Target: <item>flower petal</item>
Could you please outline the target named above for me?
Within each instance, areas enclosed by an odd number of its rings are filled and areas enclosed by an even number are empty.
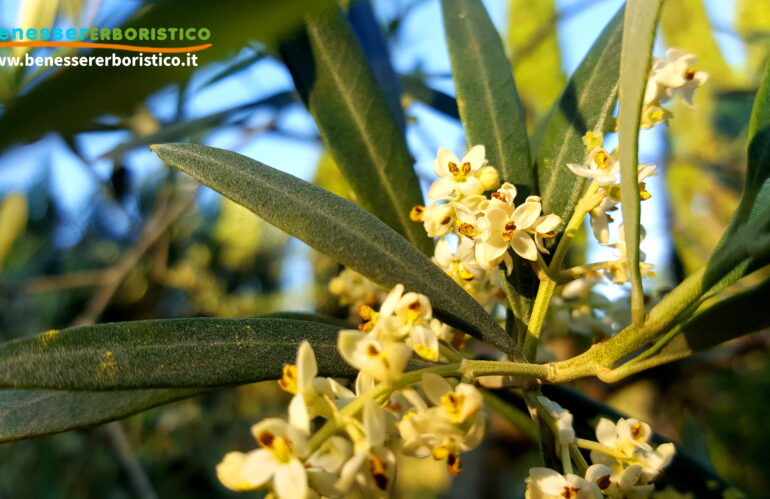
[[[536,246],[531,237],[525,232],[516,230],[509,244],[516,254],[525,259],[536,262],[538,254]]]
[[[275,473],[273,483],[275,492],[279,499],[305,499],[308,491],[307,482],[307,477],[305,469],[301,462],[296,459],[292,459],[289,463],[279,466]]]
[[[469,150],[465,154],[462,159],[462,163],[468,162],[471,166],[471,171],[474,172],[483,166],[485,159],[485,149],[483,145],[475,145]]]
[[[299,347],[297,355],[297,380],[299,388],[301,392],[307,390],[318,373],[316,358],[313,349],[308,341],[303,341]]]
[[[539,218],[542,210],[540,203],[532,202],[525,202],[525,203],[516,208],[512,216],[513,221],[515,224],[517,229],[521,230],[525,230],[531,227]]]
[[[278,467],[278,463],[273,455],[270,451],[263,449],[258,449],[247,454],[243,464],[241,475],[244,480],[252,484],[255,488],[264,485],[273,475]]]
[[[430,402],[435,405],[441,405],[441,397],[452,390],[452,386],[442,377],[433,373],[424,373],[422,376],[422,388]]]

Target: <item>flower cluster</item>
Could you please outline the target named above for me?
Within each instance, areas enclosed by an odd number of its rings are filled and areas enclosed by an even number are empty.
[[[576,439],[572,424],[572,415],[553,401],[539,395],[536,399],[543,417],[549,421],[561,451],[562,465],[565,471],[564,475],[550,468],[539,467],[530,469],[527,485],[526,497],[530,499],[563,498],[635,498],[642,499],[650,496],[655,487],[650,482],[657,478],[671,461],[675,452],[674,444],[666,443],[653,448],[649,441],[652,433],[649,425],[636,419],[619,419],[616,424],[605,418],[601,419],[596,428],[597,441],[592,441]],[[572,473],[573,466],[569,447],[574,445],[590,450],[591,465],[586,467],[582,476]]]
[[[285,365],[279,386],[294,395],[289,405],[288,420],[269,418],[254,425],[251,432],[260,448],[247,453],[229,452],[217,467],[218,478],[226,487],[238,491],[269,487],[278,498],[335,497],[381,497],[388,493],[394,481],[397,451],[407,455],[446,461],[448,470],[456,476],[462,469],[461,454],[478,446],[485,432],[487,421],[480,392],[472,384],[452,382],[429,371],[412,380],[405,380],[404,371],[413,351],[428,360],[440,360],[439,343],[449,330],[433,318],[431,304],[424,295],[404,292],[403,286],[397,285],[387,296],[379,310],[369,309],[359,331],[345,330],[339,332],[338,349],[342,357],[359,371],[353,391],[331,378],[319,377],[316,357],[309,343],[303,342],[299,347],[296,364]],[[320,429],[313,426],[320,420],[326,421]]]
[[[591,207],[589,211],[590,221],[594,236],[600,244],[615,248],[619,254],[617,259],[609,262],[604,269],[609,278],[615,283],[622,284],[628,281],[630,274],[627,264],[627,253],[621,224],[617,243],[610,243],[610,223],[614,221],[612,216],[621,201],[619,180],[620,170],[617,149],[609,153],[604,147],[604,137],[600,131],[588,131],[583,139],[586,149],[586,164],[568,164],[567,167],[578,176],[591,180],[596,189],[592,192]],[[707,80],[707,74],[701,71],[696,71],[692,66],[696,58],[677,49],[669,49],[664,58],[654,58],[646,86],[642,113],[641,128],[649,128],[658,124],[666,123],[674,114],[660,106],[678,94],[686,104],[691,105],[694,91]],[[655,174],[655,165],[638,164],[637,179],[642,200],[650,199],[650,194],[646,189],[645,180]],[[642,275],[654,277],[653,265],[644,262],[644,255],[640,254],[640,268]]]
[[[641,127],[648,128],[666,122],[674,115],[660,105],[677,95],[689,106],[693,106],[693,97],[695,90],[706,82],[709,74],[696,70],[692,67],[697,59],[696,56],[675,48],[668,48],[664,58],[654,57],[645,90]]]
[[[497,169],[486,164],[484,145],[475,145],[461,158],[441,147],[433,164],[434,171],[439,178],[432,184],[428,192],[428,206],[415,206],[410,213],[411,220],[422,223],[429,237],[440,237],[436,245],[434,260],[439,266],[480,303],[488,309],[500,300],[501,294],[498,273],[492,271],[503,262],[510,274],[513,265],[512,252],[529,261],[537,261],[539,252],[548,253],[543,240],[553,237],[561,222],[561,218],[553,214],[543,216],[540,197],[530,195],[518,207],[514,201],[517,195],[516,187],[507,181],[501,185]],[[483,193],[493,191],[488,197]]]
[[[279,385],[292,395],[287,419],[268,418],[251,427],[258,448],[249,452],[229,452],[216,469],[223,485],[235,491],[268,488],[279,498],[387,496],[392,489],[398,454],[444,461],[452,476],[462,472],[462,454],[480,445],[488,423],[481,392],[465,378],[473,376],[459,368],[467,360],[457,349],[464,335],[435,319],[429,298],[396,285],[389,293],[354,271],[345,268],[329,285],[329,290],[356,311],[361,320],[358,330],[340,330],[337,341],[339,355],[359,372],[351,388],[331,378],[319,377],[315,353],[307,341],[299,346],[296,363],[284,366]],[[575,281],[565,287],[553,323],[579,324],[605,338],[613,332],[609,304],[592,306],[590,288],[600,274],[621,285],[629,280],[630,272],[621,224],[617,243],[610,243],[611,215],[621,203],[618,152],[605,150],[603,133],[589,130],[584,137],[586,163],[566,165],[572,172],[591,181],[580,212],[589,214],[593,233],[600,244],[617,249],[618,259],[561,271],[560,247],[553,268],[547,268],[540,254],[549,254],[545,240],[554,237],[563,220],[556,214],[544,214],[539,196],[529,196],[516,204],[517,188],[509,182],[501,183],[497,170],[487,164],[483,145],[472,146],[461,159],[442,147],[432,165],[438,178],[427,191],[428,205],[412,208],[411,220],[422,223],[428,236],[437,238],[433,261],[489,311],[502,297],[500,272],[494,272],[502,263],[510,274],[515,256],[534,263],[541,277],[563,283],[564,276]],[[526,498],[644,498],[652,495],[654,481],[671,461],[675,451],[673,444],[650,445],[651,427],[637,419],[600,420],[596,428],[596,441],[578,438],[573,428],[573,415],[553,401],[528,391],[525,396],[532,411],[552,434],[561,469],[532,468],[527,479]],[[660,106],[677,94],[690,106],[694,90],[708,79],[706,74],[692,69],[695,57],[672,49],[661,59],[654,59],[645,92],[641,126],[646,128],[669,121],[672,114]],[[655,166],[639,164],[636,173],[642,199],[650,198],[644,181],[655,174]],[[409,362],[447,363],[462,360],[459,364],[429,367],[418,372],[406,372]],[[642,255],[641,274],[655,276]],[[464,375],[462,382],[440,376]],[[580,449],[590,451],[590,466]]]
[[[339,274],[330,280],[328,287],[329,292],[338,297],[340,305],[348,307],[352,311],[356,313],[364,306],[372,308],[380,305],[385,299],[387,290],[374,283],[359,273],[346,267],[341,270]]]

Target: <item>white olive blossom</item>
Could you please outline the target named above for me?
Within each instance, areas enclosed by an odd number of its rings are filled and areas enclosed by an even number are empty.
[[[485,190],[483,182],[476,176],[485,164],[485,147],[478,144],[467,151],[462,160],[458,160],[454,153],[442,147],[438,149],[437,157],[433,164],[434,171],[439,178],[431,186],[427,195],[429,199],[437,199],[452,195],[458,195],[469,196],[482,194]]]
[[[663,58],[654,58],[643,101],[648,104],[658,101],[663,102],[678,94],[688,106],[693,106],[693,92],[708,80],[708,74],[702,71],[697,71],[693,67],[696,60],[696,56],[674,48],[669,48]]]
[[[527,486],[525,497],[530,499],[601,499],[603,496],[598,486],[594,483],[574,474],[563,475],[549,468],[539,467],[535,468],[531,468],[529,475],[526,480]]]

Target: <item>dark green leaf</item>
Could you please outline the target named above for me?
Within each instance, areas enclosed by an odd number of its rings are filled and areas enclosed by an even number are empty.
[[[183,388],[224,386],[280,378],[283,365],[295,362],[298,344],[307,339],[315,351],[321,376],[349,377],[355,374],[355,370],[343,361],[336,349],[338,327],[325,324],[283,319],[224,319],[196,318],[190,319],[156,320],[93,325],[45,333],[0,344],[0,387],[75,390],[120,390],[140,388]]]
[[[87,428],[118,419],[164,404],[203,393],[204,389],[151,389],[141,390],[98,392],[78,392],[35,390],[0,390],[0,442],[5,442],[58,433],[70,430]]]
[[[752,211],[756,212],[755,205],[760,203],[758,197],[761,190],[770,190],[765,181],[770,177],[770,61],[768,61],[760,87],[757,93],[752,110],[748,134],[748,164],[743,193],[739,206],[734,215],[729,228],[725,233],[719,247],[726,243],[731,234],[752,215]]]
[[[308,21],[306,35],[282,46],[281,53],[291,72],[298,90],[315,120],[319,130],[333,157],[355,194],[359,203],[409,240],[426,254],[432,254],[433,246],[421,225],[410,220],[409,212],[413,206],[422,204],[422,197],[405,138],[379,87],[354,34],[341,12],[335,10],[326,15]]]
[[[571,172],[566,165],[570,163],[583,164],[588,157],[581,137],[588,131],[604,130],[611,118],[617,95],[624,11],[620,10],[600,35],[585,58],[570,79],[564,91],[547,118],[535,161],[538,185],[545,213],[556,213],[566,222],[570,218],[575,206],[585,187],[585,180]]]
[[[430,87],[418,76],[414,75],[407,75],[402,78],[401,82],[405,94],[410,98],[415,99],[440,112],[454,119],[459,119],[459,112],[455,98],[445,93]]]
[[[399,81],[392,66],[386,40],[381,31],[371,4],[369,0],[359,0],[350,5],[347,14],[351,27],[359,42],[391,112],[395,118],[401,130],[405,130],[406,124],[403,107],[401,101],[401,95]]]
[[[640,256],[640,196],[637,171],[638,167],[638,137],[642,105],[648,76],[652,49],[660,7],[663,0],[628,0],[625,7],[620,73],[620,96],[618,120],[619,143],[618,147],[621,176],[621,205],[624,224],[624,233],[630,279],[632,285],[631,310],[634,323],[639,324],[644,320],[644,302],[641,273],[639,268]]]
[[[770,327],[770,307],[767,306],[770,295],[770,279],[748,290],[722,300],[694,316],[683,326],[683,330],[662,349],[659,355],[680,358],[696,352],[705,350],[731,339]]]
[[[301,312],[283,311],[260,316],[260,318],[272,318],[287,319],[313,322],[332,325],[345,329],[354,329],[358,326],[349,323],[341,319],[317,314]]]
[[[15,143],[36,140],[46,133],[54,131],[67,135],[76,133],[87,127],[93,118],[109,113],[132,113],[139,102],[167,84],[185,81],[196,68],[192,66],[155,68],[137,66],[125,67],[94,67],[63,67],[54,71],[27,92],[9,102],[0,120],[0,151]],[[210,31],[212,47],[198,53],[200,65],[228,57],[255,39],[267,44],[274,44],[300,25],[304,15],[317,13],[336,4],[330,0],[288,0],[277,2],[266,0],[247,2],[236,0],[222,0],[215,2],[204,0],[174,0],[158,3],[141,10],[120,28],[143,28],[161,26],[207,27]],[[109,50],[93,50],[90,55],[111,57],[113,52]],[[162,42],[167,46],[181,46],[181,42]]]
[[[450,54],[460,116],[464,125],[469,146],[480,144],[484,145],[490,164],[498,168],[502,180],[515,184],[523,197],[535,192],[535,182],[531,164],[525,114],[517,92],[510,63],[506,56],[499,36],[481,0],[442,0],[446,37]]]
[[[254,212],[267,221],[387,288],[402,282],[408,290],[426,294],[431,300],[437,317],[450,324],[508,353],[513,351],[513,342],[481,306],[434,264],[413,246],[376,217],[352,203],[314,185],[233,152],[192,144],[166,144],[152,147],[161,159]]]

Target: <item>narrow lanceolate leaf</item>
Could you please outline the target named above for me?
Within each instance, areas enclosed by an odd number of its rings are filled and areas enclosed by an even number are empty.
[[[534,177],[531,166],[525,116],[514,81],[512,69],[504,51],[501,40],[481,0],[442,0],[444,22],[461,120],[464,125],[469,146],[480,144],[485,145],[488,161],[500,171],[501,179],[515,184],[523,196],[535,193]]]
[[[743,223],[750,212],[760,190],[765,182],[770,176],[770,63],[768,63],[759,89],[756,96],[749,125],[748,142],[748,165],[743,195],[736,216],[736,223]]]
[[[281,54],[292,74],[296,87],[314,118],[323,139],[340,169],[355,193],[359,203],[405,237],[426,254],[432,254],[432,243],[426,235],[422,226],[409,220],[409,212],[413,206],[422,204],[422,197],[404,135],[388,105],[359,44],[348,23],[339,10],[335,9],[327,14],[308,20],[305,35],[281,47]]]
[[[53,434],[76,429],[82,429],[122,418],[161,405],[203,393],[206,389],[148,389],[144,390],[110,391],[106,392],[79,392],[36,390],[0,390],[0,442],[5,442]]]
[[[321,188],[234,152],[192,144],[165,144],[152,147],[161,159],[254,212],[270,223],[366,276],[387,289],[401,282],[407,290],[426,294],[431,300],[437,317],[454,326],[506,352],[512,352],[513,342],[481,306],[416,248],[372,214],[349,202]]]
[[[423,103],[437,111],[453,119],[459,119],[459,112],[455,98],[439,90],[432,88],[425,83],[423,78],[417,75],[404,75],[401,80],[401,86],[403,87],[405,96],[411,100],[417,100]]]
[[[538,138],[539,145],[535,162],[538,185],[545,213],[555,213],[568,221],[585,187],[585,179],[578,177],[567,168],[568,163],[583,164],[588,157],[581,137],[588,131],[604,130],[612,117],[612,113],[617,96],[623,23],[623,12],[621,9],[603,31],[573,75],[542,127],[542,132]]]
[[[628,0],[626,4],[624,22],[620,72],[620,95],[618,121],[619,143],[618,147],[621,176],[621,203],[624,225],[625,244],[627,249],[627,261],[632,287],[631,310],[634,323],[639,324],[644,320],[644,310],[642,280],[639,267],[640,221],[640,197],[638,179],[638,136],[642,105],[648,76],[652,49],[659,11],[663,0]]]
[[[294,363],[298,346],[302,340],[308,340],[314,348],[321,376],[348,377],[356,373],[339,355],[336,346],[339,327],[327,324],[285,319],[266,318],[252,319],[222,319],[197,318],[189,319],[158,320],[103,324],[53,331],[0,344],[0,388],[31,388],[73,390],[117,390],[143,388],[182,388],[223,386],[280,378],[283,365]]]
[[[367,0],[352,2],[348,9],[347,15],[350,25],[358,40],[365,54],[377,82],[385,98],[387,103],[401,130],[405,129],[406,121],[401,100],[401,92],[398,77],[393,68],[387,44],[375,15],[371,2]]]
[[[702,351],[734,338],[763,330],[770,327],[770,310],[767,306],[767,299],[770,294],[770,279],[748,290],[722,300],[694,316],[683,326],[682,331],[658,353],[659,358],[674,360]]]

